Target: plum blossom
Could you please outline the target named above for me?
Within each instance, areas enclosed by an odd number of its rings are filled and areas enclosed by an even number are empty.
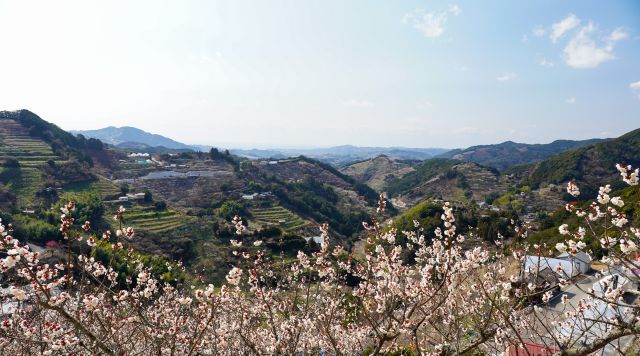
[[[568,235],[570,233],[568,229],[568,225],[566,224],[562,224],[559,228],[559,230],[560,234],[564,235]]]
[[[597,199],[598,203],[603,204],[608,204],[610,200],[610,196],[608,194],[611,190],[610,185],[607,185],[603,187],[600,187]]]
[[[26,298],[27,300],[27,295],[25,291],[19,288],[17,288],[13,286],[11,286],[10,289],[10,291],[13,295],[18,301],[24,301]]]
[[[579,196],[580,194],[580,192],[575,180],[572,180],[567,183],[567,193],[575,197]]]
[[[612,221],[613,224],[618,227],[621,228],[626,224],[628,223],[628,220],[623,216],[618,216],[620,217],[613,218]]]
[[[631,254],[637,251],[637,246],[634,241],[627,239],[620,239],[619,243],[620,249],[621,250],[623,254]]]
[[[611,203],[616,206],[621,207],[625,206],[624,205],[624,201],[619,197],[614,197],[611,199]]]
[[[236,214],[232,220],[232,224],[233,223],[236,229],[236,233],[237,235],[241,235],[246,231],[246,227],[243,225],[242,218],[239,216],[237,215]]]
[[[239,285],[241,277],[243,273],[243,271],[237,267],[233,267],[229,272],[226,277],[227,282],[232,285]]]
[[[639,169],[632,170],[632,166],[631,165],[621,164],[616,164],[616,168],[620,173],[622,177],[624,182],[632,186],[638,185],[639,179]]]

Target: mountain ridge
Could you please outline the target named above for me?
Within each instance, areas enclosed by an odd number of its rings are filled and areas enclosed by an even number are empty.
[[[117,126],[109,126],[101,129],[89,130],[74,130],[69,132],[75,135],[80,134],[84,136],[99,139],[104,142],[116,146],[125,142],[142,144],[154,147],[162,146],[171,149],[181,149],[198,150],[194,147],[177,141],[162,135],[151,133],[135,127],[129,126],[115,127]]]
[[[510,140],[496,144],[481,145],[471,146],[464,149],[455,149],[441,154],[436,157],[440,158],[449,158],[464,161],[470,161],[502,170],[514,166],[542,161],[559,153],[580,147],[606,141],[606,139],[569,140],[563,139],[558,139],[546,144],[531,144],[515,142]]]

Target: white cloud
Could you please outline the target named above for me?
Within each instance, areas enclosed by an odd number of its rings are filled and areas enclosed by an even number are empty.
[[[543,37],[546,33],[546,31],[543,26],[539,25],[532,29],[532,34],[536,37]]]
[[[422,9],[417,9],[410,13],[405,14],[403,21],[405,23],[411,23],[415,29],[419,30],[425,37],[434,38],[442,36],[445,31],[445,25],[450,15],[457,16],[462,12],[461,8],[457,5],[449,5],[449,10],[439,12],[435,11],[431,12],[426,12]]]
[[[628,38],[628,33],[624,31],[620,28],[617,28],[609,35],[608,40],[613,42],[621,40]]]
[[[553,67],[554,65],[555,64],[551,61],[545,58],[541,58],[543,59],[540,59],[539,64],[544,67]]]
[[[504,72],[503,74],[497,77],[496,78],[497,81],[509,81],[514,79],[518,77],[517,76],[516,73],[510,72]]]
[[[576,27],[580,25],[580,20],[574,14],[570,14],[564,19],[559,22],[552,25],[550,35],[550,39],[555,43],[559,39],[566,33]]]
[[[633,82],[629,84],[629,87],[633,93],[637,94],[639,100],[640,98],[640,81],[636,81],[638,82]]]
[[[615,42],[627,37],[622,35],[619,30],[613,31],[600,45],[591,37],[596,28],[591,22],[587,25],[581,28],[569,42],[564,49],[564,57],[567,64],[572,67],[577,68],[593,68],[604,62],[615,59],[613,51]]]
[[[570,104],[575,104],[576,102],[576,101],[575,97],[572,97],[565,99],[565,103]]]
[[[462,11],[460,7],[456,4],[451,4],[453,5],[449,5],[449,12],[453,14],[454,16],[458,16]]]
[[[528,36],[526,34],[523,34],[522,38],[521,36],[521,42],[523,43],[527,43],[528,41]]]
[[[368,100],[364,99],[350,99],[342,103],[346,106],[356,107],[363,108],[369,108],[374,106],[375,104],[372,102]]]

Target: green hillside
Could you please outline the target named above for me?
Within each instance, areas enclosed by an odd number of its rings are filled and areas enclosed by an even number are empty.
[[[37,203],[38,198],[48,199],[52,197],[56,188],[60,188],[67,184],[96,179],[90,170],[93,160],[87,152],[92,151],[101,151],[102,143],[98,140],[75,137],[54,125],[43,120],[28,110],[21,110],[16,112],[0,111],[0,181],[6,189],[16,196],[16,203],[19,208],[33,208]]]
[[[449,159],[437,158],[439,159],[432,159],[424,161],[423,163],[415,167],[415,171],[407,174],[397,181],[392,183],[387,187],[387,191],[390,196],[400,195],[406,193],[416,186],[433,178],[440,174],[441,174],[452,168],[455,164],[459,163],[458,161]]]
[[[616,163],[626,163],[638,168],[640,164],[640,128],[614,139],[586,146],[562,153],[519,171],[527,184],[535,188],[547,183],[561,184],[575,178],[581,186],[582,192],[592,197],[600,185],[612,182],[618,182],[618,173],[615,168]]]
[[[567,151],[575,148],[589,145],[603,141],[600,139],[592,139],[588,140],[577,141],[567,140],[557,140],[547,144],[526,144],[509,141],[498,144],[473,146],[465,149],[459,149],[450,151],[437,156],[441,158],[449,158],[466,161],[470,161],[499,169],[503,169],[517,165],[532,163],[541,161],[559,153]]]
[[[27,207],[32,205],[37,191],[43,187],[43,172],[38,168],[48,162],[61,163],[65,160],[54,152],[50,144],[39,138],[30,135],[30,130],[21,124],[19,120],[8,118],[0,116],[0,162],[4,162],[4,167],[0,167],[0,181],[11,191],[16,195],[18,206]]]
[[[512,184],[494,168],[484,166],[471,162],[461,162],[457,160],[445,159],[431,159],[415,167],[415,171],[407,174],[387,187],[387,191],[390,197],[398,199],[404,204],[412,206],[426,199],[441,199],[458,202],[484,201],[493,196],[499,196],[506,192]]]
[[[341,172],[352,177],[358,181],[366,184],[377,191],[384,191],[387,186],[398,180],[407,174],[414,171],[413,165],[405,161],[397,160],[384,155],[358,162],[353,163],[340,169]]]

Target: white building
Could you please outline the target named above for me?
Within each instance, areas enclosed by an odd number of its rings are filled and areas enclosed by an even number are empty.
[[[557,256],[557,258],[562,260],[573,261],[575,265],[581,273],[587,273],[591,269],[591,265],[592,259],[588,254],[580,250],[575,256],[572,256],[566,252],[563,253]]]
[[[139,200],[144,199],[145,195],[145,193],[131,193],[127,194],[128,199],[137,200]]]
[[[594,290],[594,294],[599,297],[603,297],[606,293],[609,288],[613,290],[620,288],[625,291],[629,289],[632,285],[631,281],[627,278],[622,275],[616,273],[604,277],[592,285],[592,289]]]
[[[568,260],[538,256],[526,256],[524,268],[526,273],[532,273],[536,274],[541,271],[547,268],[551,270],[561,278],[571,278],[581,273],[581,269],[573,262]]]
[[[609,320],[613,318],[628,321],[632,314],[628,312],[629,307],[615,305],[607,303],[603,301],[598,300],[594,301],[595,306],[587,309],[582,313],[580,317],[573,317],[566,320],[556,328],[556,333],[561,335],[565,338],[572,341],[586,346],[603,339],[610,333]]]

